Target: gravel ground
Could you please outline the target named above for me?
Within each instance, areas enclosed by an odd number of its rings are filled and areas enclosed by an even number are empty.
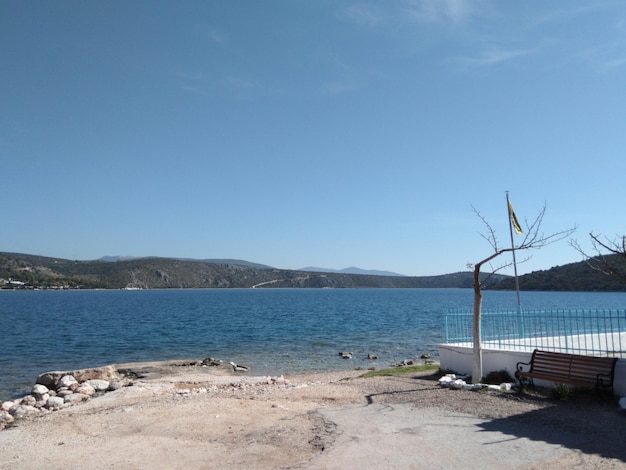
[[[584,397],[555,401],[535,395],[486,391],[463,391],[440,387],[437,381],[428,376],[405,376],[362,378],[358,371],[288,376],[284,378],[239,377],[194,370],[155,370],[130,386],[91,400],[87,403],[19,422],[17,426],[0,431],[0,468],[42,468],[57,469],[90,466],[97,468],[268,468],[320,468],[315,459],[332,449],[343,431],[318,411],[359,405],[366,409],[368,405],[397,405],[408,410],[430,409],[480,418],[484,430],[505,430],[514,439],[541,440],[564,447],[565,451],[554,458],[531,464],[516,461],[516,455],[503,464],[503,468],[588,468],[611,469],[626,468],[626,414],[619,410],[615,401]],[[571,434],[583,437],[575,446],[563,436]]]

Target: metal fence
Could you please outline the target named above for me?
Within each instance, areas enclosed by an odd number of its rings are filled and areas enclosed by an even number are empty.
[[[626,357],[626,310],[595,310],[583,309],[579,310],[563,309],[549,310],[523,309],[521,310],[483,310],[481,316],[481,343],[484,348],[518,351],[531,351],[536,348],[547,350],[601,356]],[[469,345],[473,344],[473,312],[468,310],[452,310],[444,314],[445,332],[445,342],[449,344]]]

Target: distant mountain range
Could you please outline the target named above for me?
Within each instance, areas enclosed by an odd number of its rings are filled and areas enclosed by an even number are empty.
[[[338,272],[320,272],[301,270],[284,270],[239,260],[192,260],[154,257],[142,258],[109,256],[93,261],[77,261],[24,254],[0,253],[0,287],[9,288],[84,288],[129,289],[198,288],[359,288],[468,288],[472,286],[474,276],[470,271],[437,276],[412,277]],[[490,282],[497,282],[506,276],[493,276]]]
[[[405,276],[405,275],[387,271],[373,270],[366,270],[356,267],[352,267],[346,268],[339,270],[324,268],[316,267],[307,267],[299,269],[301,270],[299,271],[316,272],[337,273],[352,274],[373,275],[382,276]]]
[[[305,267],[297,270],[299,271],[310,272],[337,273],[348,274],[376,275],[379,276],[403,276],[405,275],[387,271],[373,270],[366,270],[356,267],[351,267],[338,270],[326,268],[314,267]],[[260,269],[277,269],[274,267],[270,266],[237,259],[202,259],[180,258],[174,258],[180,260],[201,262],[213,264],[228,264],[254,267]],[[155,257],[142,257],[120,256],[105,256],[98,259],[100,261],[111,262],[126,261],[149,258],[157,258]]]
[[[473,284],[473,273],[468,271],[436,276],[404,276],[383,271],[369,271],[353,268],[335,272],[313,268],[305,268],[301,270],[286,270],[235,259],[216,259],[196,260],[152,257],[144,258],[108,256],[94,261],[77,261],[33,255],[0,252],[0,288],[80,288],[125,289],[208,288],[452,288],[471,288]],[[519,281],[521,290],[587,291],[626,291],[626,283],[595,271],[586,262],[578,262],[520,276]],[[513,277],[496,274],[490,277],[487,288],[513,290],[515,286]],[[609,257],[622,271],[626,273],[626,259],[617,257]]]
[[[260,269],[274,269],[273,267],[265,265],[237,259],[203,259],[181,258],[171,258],[184,261],[193,261],[214,264],[239,265],[253,267]],[[150,257],[114,256],[105,256],[98,259],[98,261],[110,262],[125,261],[144,259],[154,259],[159,257],[152,256]]]

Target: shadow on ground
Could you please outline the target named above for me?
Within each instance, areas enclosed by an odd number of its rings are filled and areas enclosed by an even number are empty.
[[[586,454],[596,454],[604,458],[616,459],[626,463],[626,413],[617,409],[615,405],[607,403],[558,403],[554,406],[531,411],[505,418],[488,420],[478,426],[485,431],[495,431],[509,435],[516,440],[524,438],[535,441],[539,441],[562,446],[569,449],[576,449]]]
[[[408,403],[416,407],[429,406],[441,407],[451,412],[471,413],[483,421],[477,427],[484,432],[497,432],[510,436],[511,440],[521,442],[527,440],[544,443],[620,461],[626,463],[626,411],[620,409],[615,400],[580,391],[565,401],[554,400],[541,393],[498,393],[458,390],[440,387],[435,376],[396,376],[385,379],[386,388],[364,394],[368,405]],[[519,402],[519,411],[511,410],[508,401]]]

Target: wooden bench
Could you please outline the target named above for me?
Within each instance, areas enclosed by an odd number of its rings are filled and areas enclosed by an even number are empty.
[[[533,379],[539,379],[587,388],[593,388],[606,391],[613,391],[614,370],[618,358],[588,356],[553,352],[534,349],[530,363],[517,362],[515,376],[522,386],[529,385],[534,386]]]

